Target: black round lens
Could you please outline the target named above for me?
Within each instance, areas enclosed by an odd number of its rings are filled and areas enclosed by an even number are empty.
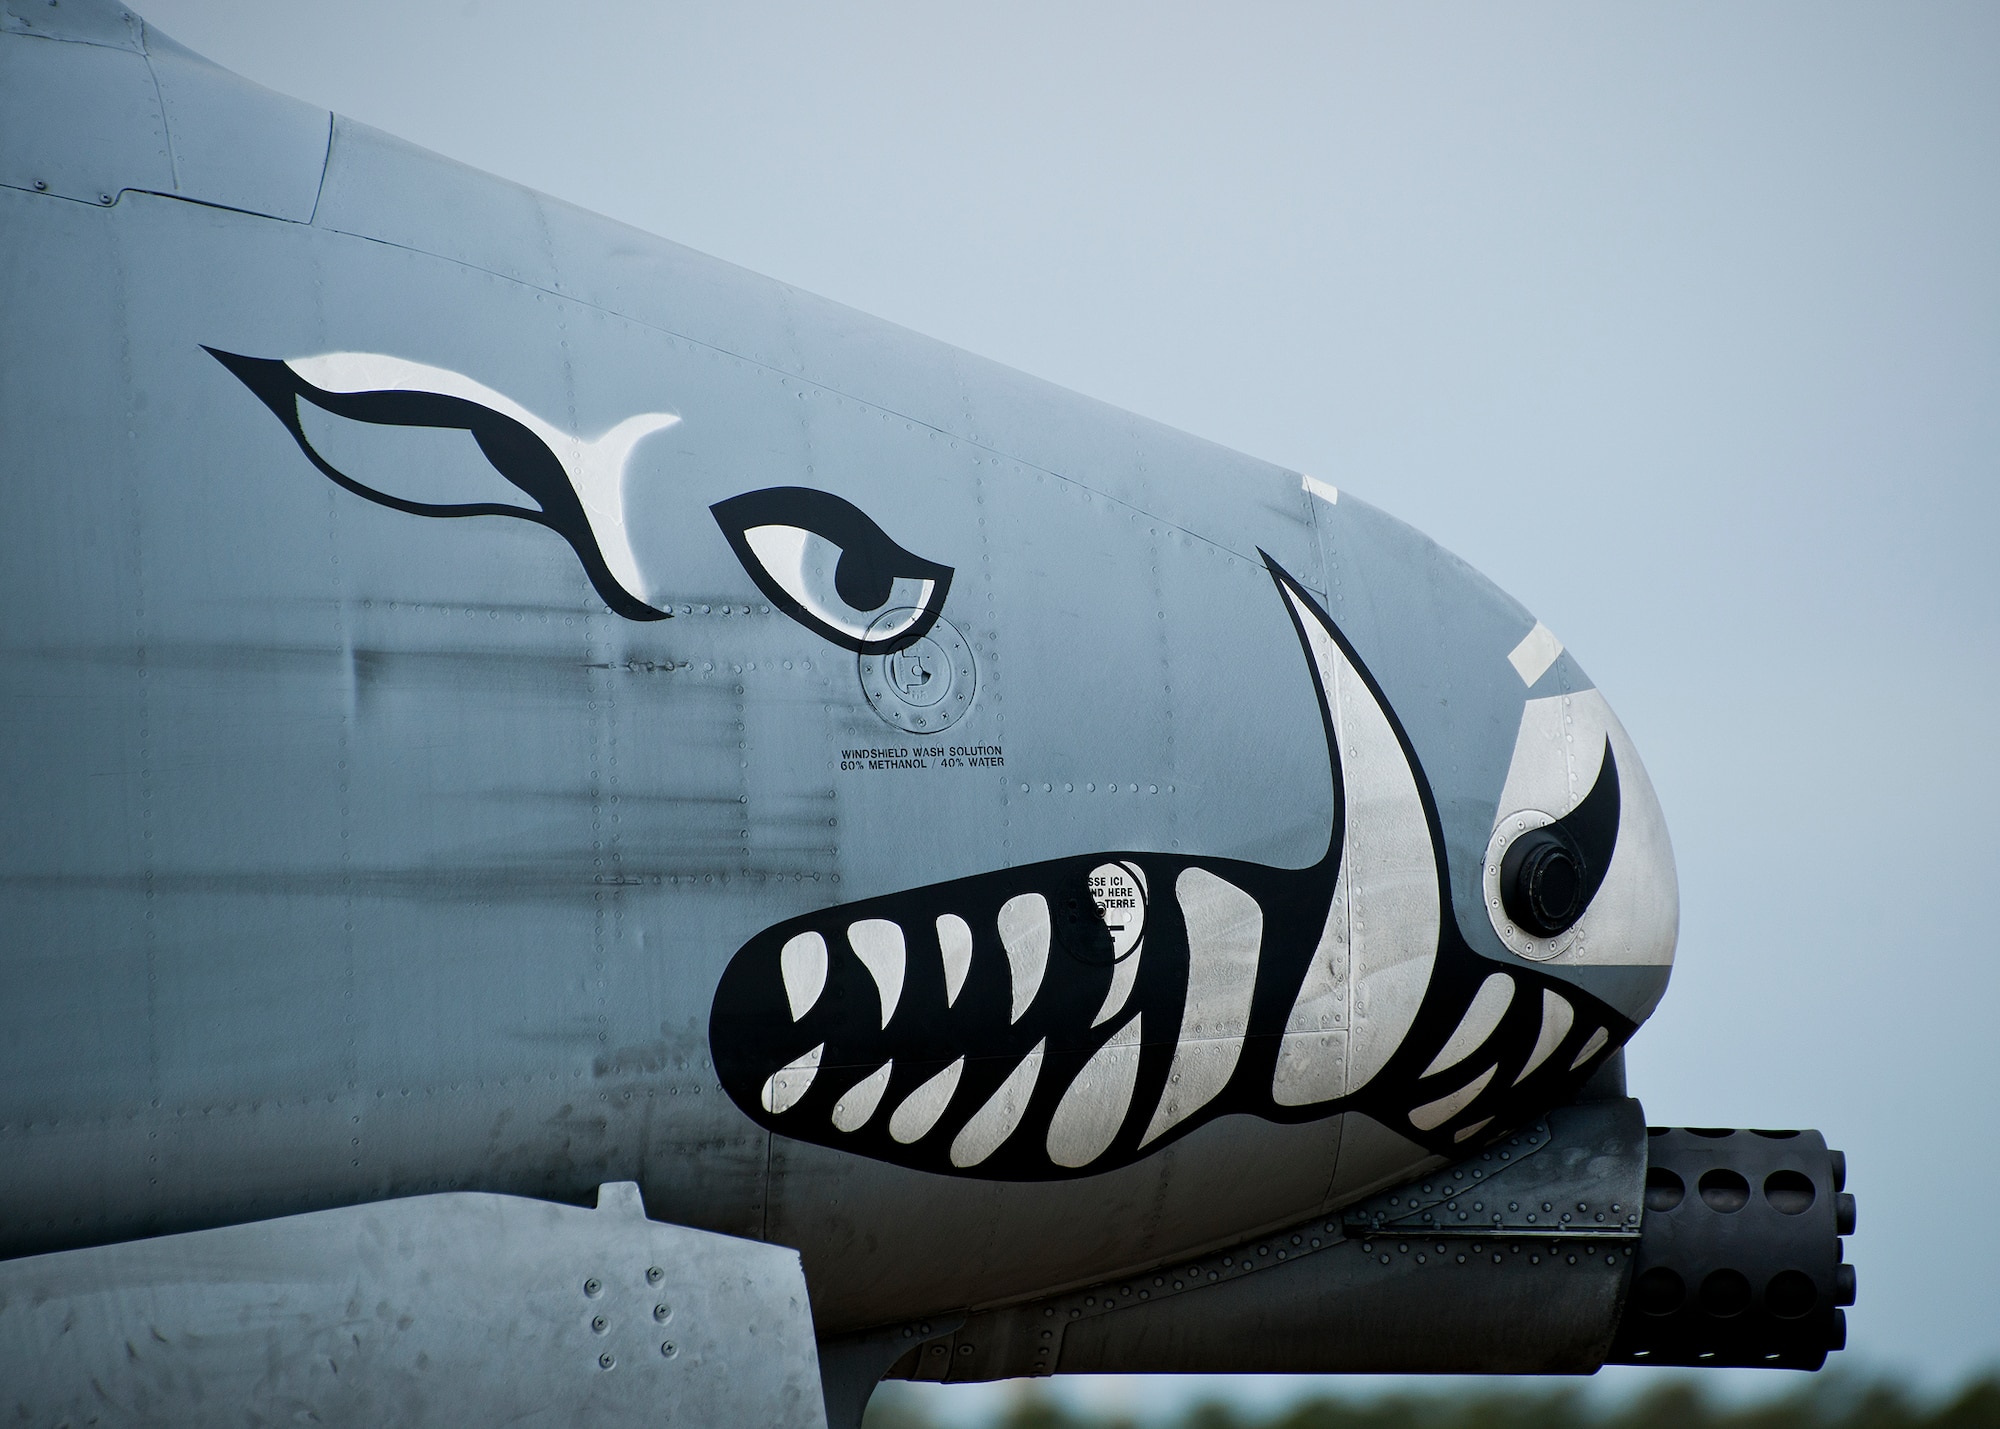
[[[1569,929],[1583,913],[1587,868],[1582,852],[1565,830],[1551,826],[1526,832],[1510,846],[1503,861],[1500,879],[1503,905],[1514,922],[1533,935],[1549,938]]]
[[[1532,904],[1544,920],[1551,922],[1565,921],[1574,914],[1582,884],[1581,869],[1566,850],[1556,846],[1534,862],[1530,882],[1529,896]]]

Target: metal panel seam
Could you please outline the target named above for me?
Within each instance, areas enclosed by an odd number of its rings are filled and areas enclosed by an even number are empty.
[[[147,41],[150,25],[141,20],[139,27],[139,52],[145,64],[154,89],[155,99],[161,118],[161,129],[169,161],[169,170],[176,196],[179,192],[181,182],[171,122]]]
[[[317,184],[312,210],[305,222],[309,225],[313,224],[317,216],[317,211],[323,198],[326,178],[330,166],[335,129],[335,114],[329,109],[327,113],[327,141],[322,157],[321,173]]]
[[[1047,468],[953,430],[878,403],[770,363],[570,293],[534,283],[462,259],[348,229],[324,227],[325,232],[425,256],[565,301],[653,332],[657,332],[702,349],[728,357],[766,372],[810,383],[815,388],[877,413],[883,413],[961,443],[975,450],[1049,476],[1089,493],[1107,502],[1150,519],[1216,551],[1232,555],[1257,567],[1263,563],[1255,550],[1243,552],[1062,472]],[[333,141],[330,125],[328,162],[323,165],[321,183],[322,195]],[[800,291],[781,284],[787,293]],[[315,196],[315,215],[320,200]]]

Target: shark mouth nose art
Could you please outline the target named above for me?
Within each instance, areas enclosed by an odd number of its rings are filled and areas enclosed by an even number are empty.
[[[738,951],[721,977],[711,1015],[711,1048],[723,1087],[745,1112],[773,1132],[927,1171],[995,1179],[1060,1179],[1124,1166],[1225,1113],[1293,1123],[1360,1109],[1433,1149],[1446,1150],[1546,1105],[1553,1081],[1582,1078],[1634,1025],[1587,994],[1523,966],[1501,969],[1466,946],[1451,912],[1435,803],[1407,737],[1365,666],[1317,601],[1267,556],[1267,565],[1296,630],[1317,692],[1333,780],[1333,825],[1324,857],[1299,870],[1195,855],[1121,851],[1074,856],[976,875],[817,911],[765,929]]]

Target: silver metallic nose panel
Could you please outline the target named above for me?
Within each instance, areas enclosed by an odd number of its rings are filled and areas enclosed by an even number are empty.
[[[1624,969],[1613,978],[1585,973],[1582,979],[1634,1020],[1642,1020],[1664,991],[1678,935],[1678,888],[1673,855],[1660,805],[1635,747],[1598,689],[1587,689],[1527,701],[1482,869],[1483,903],[1492,927],[1508,950],[1523,959],[1560,969]],[[1578,914],[1556,927],[1532,928],[1520,917],[1521,860],[1509,855],[1539,832],[1587,818],[1608,806],[1616,824],[1601,848],[1581,848],[1588,898]]]

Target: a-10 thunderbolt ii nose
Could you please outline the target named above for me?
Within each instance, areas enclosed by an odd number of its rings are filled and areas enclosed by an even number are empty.
[[[1165,847],[1064,850],[1060,831],[1007,843],[1005,866],[813,910],[759,932],[730,963],[716,991],[710,1041],[722,1083],[745,1112],[780,1134],[923,1169],[1002,1179],[1058,1179],[1122,1166],[1231,1112],[1288,1124],[1361,1111],[1427,1151],[1449,1152],[1567,1098],[1630,1034],[1663,991],[1675,939],[1674,871],[1657,801],[1623,730],[1551,632],[1423,541],[1323,483],[1301,478],[1274,537],[1311,529],[1308,559],[1439,566],[1398,575],[1428,598],[1414,609],[1357,600],[1345,625],[1275,554],[1255,551],[1270,583],[1235,581],[1209,595],[1242,607],[1188,656],[1226,686],[1293,686],[1265,717],[1306,725],[1296,777],[1320,817],[1308,862],[1276,867],[1201,847],[1240,839],[1255,810]],[[624,515],[623,469],[636,442],[680,417],[629,417],[596,443],[569,438],[499,393],[452,372],[367,353],[262,359],[212,354],[272,409],[316,468],[351,492],[416,516],[516,515],[562,534],[605,602],[629,619],[657,620]],[[937,642],[977,592],[948,565],[916,555],[840,493],[792,485],[729,494],[654,558],[666,567],[691,536],[725,540],[748,582],[791,618],[801,662],[825,642],[915,670],[914,681],[881,680],[876,706],[928,741],[885,762],[900,772],[945,763],[976,692],[977,660],[952,698],[953,659]],[[305,428],[307,412],[366,426],[459,428],[532,504],[414,502],[333,463]],[[1226,790],[1269,748],[1209,729],[1201,703],[1177,712],[1171,677],[1152,690],[1128,647],[1120,725],[1172,726],[1179,756]],[[1161,563],[1152,528],[1126,522],[1076,575],[1096,626],[1142,622]],[[870,843],[920,828],[976,863],[999,842],[937,815],[933,781],[907,778],[855,839]],[[1023,629],[987,635],[1042,668],[1106,660],[1102,643],[1036,638],[1066,623],[1030,589],[1016,595]],[[849,492],[913,525],[978,492],[902,492],[857,465]],[[1097,710],[1062,701],[1012,716],[1059,740],[1096,721]],[[1257,625],[1295,637],[1289,660],[1259,665],[1242,635]],[[1357,640],[1408,682],[1400,700],[1386,689]],[[591,454],[610,443],[617,459],[593,483]],[[1015,585],[1005,564],[981,573],[990,588]],[[1410,727],[1397,707],[1443,712]],[[1442,629],[1472,633],[1434,653]]]
[[[220,1405],[369,1423],[496,1423],[556,1403],[576,1422],[853,1423],[878,1377],[973,1380],[1073,1371],[1588,1371],[1607,1361],[1816,1366],[1843,1341],[1845,1165],[1815,1133],[1654,1129],[1624,1088],[1621,1049],[1666,991],[1679,908],[1668,834],[1638,751],[1576,658],[1529,612],[1413,530],[1330,483],[1222,450],[490,178],[229,76],[103,0],[6,6],[0,59],[0,312],[10,520],[0,531],[14,812],[0,831],[0,1387],[17,1412],[58,1423],[116,1401],[153,1423],[214,1423]]]

